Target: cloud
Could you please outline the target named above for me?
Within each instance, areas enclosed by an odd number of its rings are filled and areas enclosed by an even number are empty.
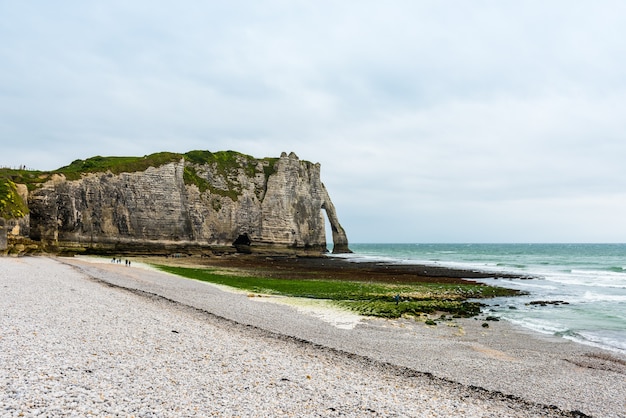
[[[624,236],[626,227],[616,227],[626,175],[623,165],[626,91],[623,17],[626,6],[614,0],[596,3],[487,1],[446,3],[396,0],[389,2],[275,1],[261,2],[170,2],[44,3],[1,3],[0,12],[5,18],[0,30],[0,136],[4,139],[0,164],[51,169],[94,155],[142,155],[165,150],[183,152],[193,149],[233,149],[260,157],[295,151],[301,158],[322,163],[322,175],[349,234],[359,241],[444,241],[603,240]]]

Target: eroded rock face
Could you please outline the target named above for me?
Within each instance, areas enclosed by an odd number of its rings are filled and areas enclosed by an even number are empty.
[[[54,245],[133,250],[224,245],[231,245],[242,236],[248,237],[250,249],[294,249],[326,252],[325,222],[322,210],[326,211],[333,232],[334,252],[349,252],[347,237],[339,222],[330,198],[320,179],[320,165],[301,160],[294,154],[284,154],[278,159],[257,160],[243,155],[237,155],[236,163],[226,167],[215,164],[197,164],[183,159],[139,172],[114,174],[110,172],[83,175],[80,180],[68,181],[62,176],[56,176],[29,195],[30,223],[30,237]]]
[[[7,236],[6,223],[4,218],[0,217],[0,251],[3,251],[7,249]]]

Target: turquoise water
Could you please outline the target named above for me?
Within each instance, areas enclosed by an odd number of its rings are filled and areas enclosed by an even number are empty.
[[[350,244],[354,254],[342,256],[354,261],[382,261],[395,263],[426,264],[494,272],[509,272],[534,277],[530,280],[510,279],[484,279],[480,282],[526,291],[528,295],[511,298],[497,298],[487,301],[488,309],[498,316],[513,323],[539,332],[552,334],[586,344],[626,353],[626,244]],[[563,301],[569,304],[539,306],[527,304],[536,300]]]

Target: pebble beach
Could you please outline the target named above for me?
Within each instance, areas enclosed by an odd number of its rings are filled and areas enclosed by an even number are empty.
[[[0,257],[0,417],[34,416],[159,417],[197,416],[252,417],[262,416],[343,417],[383,416],[388,417],[558,417],[571,416],[626,417],[626,360],[621,355],[514,328],[509,323],[497,322],[484,329],[480,322],[469,318],[434,327],[410,319],[386,320],[320,313],[320,310],[229,291],[211,285],[147,269],[78,258],[31,257],[16,258]]]

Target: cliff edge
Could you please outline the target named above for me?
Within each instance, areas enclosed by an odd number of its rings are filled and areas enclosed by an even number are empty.
[[[208,249],[213,247],[234,246],[241,252],[302,252],[314,254],[327,252],[324,211],[332,229],[333,253],[349,252],[347,236],[339,221],[332,201],[320,178],[320,165],[301,160],[293,153],[274,158],[259,159],[232,151],[217,152],[193,151],[185,154],[161,153],[143,157],[96,157],[86,160],[79,160],[54,172],[30,174],[33,181],[25,187],[27,206],[18,231],[48,248],[71,249],[80,252],[114,253],[119,252],[154,253]],[[25,177],[14,177],[11,184],[16,184]]]

